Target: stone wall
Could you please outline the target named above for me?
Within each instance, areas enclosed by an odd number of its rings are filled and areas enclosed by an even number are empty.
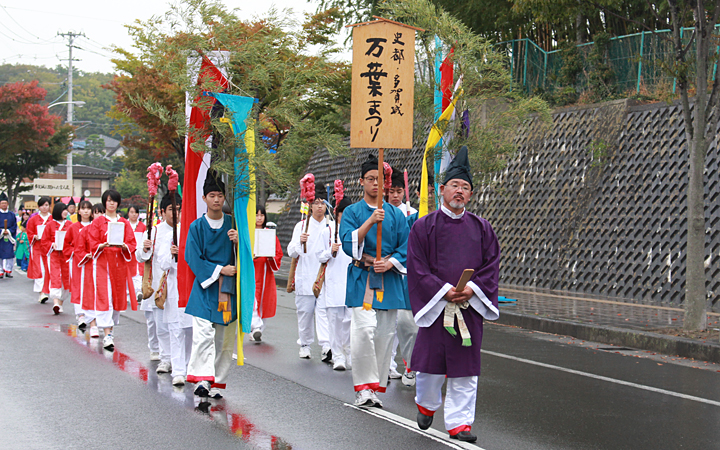
[[[563,293],[661,305],[681,305],[684,296],[687,166],[688,156],[680,106],[667,104],[635,105],[628,100],[556,110],[550,127],[532,123],[517,136],[518,151],[503,171],[483,180],[475,177],[475,198],[467,208],[488,219],[494,227],[502,247],[501,284],[505,287]],[[709,298],[715,300],[720,292],[720,177],[718,171],[718,151],[713,141],[706,160],[707,273]],[[369,150],[352,149],[346,157],[333,159],[324,151],[317,151],[307,168],[322,182],[330,183],[337,178],[345,180],[349,197],[354,201],[360,198],[359,167]],[[386,150],[387,160],[396,167],[409,169],[412,192],[418,188],[425,135],[420,137],[413,150]],[[284,246],[289,241],[294,223],[299,219],[299,200],[296,195],[281,221],[279,235]]]

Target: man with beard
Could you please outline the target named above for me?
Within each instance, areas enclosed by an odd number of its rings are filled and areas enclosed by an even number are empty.
[[[440,188],[442,203],[441,209],[419,219],[411,229],[408,245],[408,281],[411,306],[419,329],[412,357],[412,368],[417,371],[416,394],[415,400],[418,407],[417,424],[422,429],[430,428],[435,411],[442,405],[442,386],[447,378],[446,399],[444,409],[445,426],[451,438],[469,442],[477,441],[477,437],[470,432],[474,420],[480,362],[483,319],[495,320],[499,317],[498,304],[498,285],[500,250],[498,240],[489,222],[464,209],[473,192],[472,178],[466,147],[463,146],[447,170],[444,183]],[[472,275],[464,288],[455,288],[466,269],[472,270]]]

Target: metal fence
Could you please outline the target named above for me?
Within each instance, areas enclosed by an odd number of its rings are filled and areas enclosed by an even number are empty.
[[[620,93],[641,93],[641,89],[663,84],[671,86],[674,94],[676,87],[676,81],[670,74],[668,67],[673,64],[674,55],[671,30],[657,30],[610,38],[603,60],[613,72],[613,91]],[[527,93],[549,92],[560,87],[561,70],[570,54],[568,49],[546,51],[529,39],[520,39],[497,43],[497,47],[509,58],[514,85],[520,87]],[[574,87],[578,94],[588,89],[588,75],[593,69],[588,60],[596,43],[592,42],[576,46],[581,62],[581,72]],[[693,38],[694,28],[681,28],[680,33],[685,45]],[[695,53],[694,41],[687,53],[690,61]],[[720,52],[720,45],[711,50],[712,56]],[[716,67],[713,72],[714,80]]]

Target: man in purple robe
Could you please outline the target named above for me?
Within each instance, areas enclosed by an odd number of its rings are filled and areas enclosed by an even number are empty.
[[[420,429],[429,429],[435,412],[442,404],[442,387],[447,376],[446,400],[444,408],[445,424],[451,438],[474,443],[478,438],[471,433],[477,396],[477,381],[480,374],[481,344],[484,319],[495,320],[499,317],[498,304],[498,286],[500,251],[498,240],[489,222],[465,210],[473,189],[467,149],[463,146],[447,170],[444,182],[440,187],[442,202],[441,209],[419,219],[413,226],[409,235],[407,267],[410,300],[415,321],[419,329],[412,356],[412,368],[417,371],[415,400],[419,410],[417,420]],[[455,289],[465,269],[473,269],[473,275],[462,290]]]

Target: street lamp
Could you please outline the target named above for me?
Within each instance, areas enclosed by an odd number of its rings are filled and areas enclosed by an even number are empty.
[[[71,101],[73,102],[68,101],[64,101],[62,102],[56,102],[51,104],[47,107],[48,109],[54,106],[64,104],[70,104],[75,105],[79,107],[81,107],[85,105],[85,102],[83,101]]]
[[[72,124],[73,120],[73,106],[81,107],[85,105],[85,101],[65,101],[61,102],[56,102],[48,105],[48,109],[54,106],[58,105],[65,104],[69,105],[68,110],[67,122]],[[66,169],[66,178],[70,185],[70,192],[72,198],[74,195],[74,186],[72,162],[72,148],[67,156]],[[71,99],[71,92],[70,97]]]

